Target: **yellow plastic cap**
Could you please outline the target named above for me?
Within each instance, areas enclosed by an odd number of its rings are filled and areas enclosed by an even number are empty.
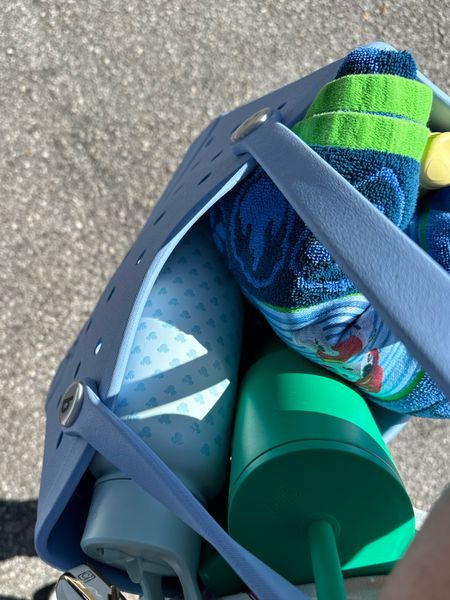
[[[450,132],[434,133],[430,134],[427,144],[425,148],[421,164],[421,186],[426,189],[431,190],[436,189],[450,185]]]

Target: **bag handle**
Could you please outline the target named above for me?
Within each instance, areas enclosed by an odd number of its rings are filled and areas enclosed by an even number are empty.
[[[377,312],[430,376],[448,399],[450,399],[450,370],[448,366],[450,347],[450,316],[446,308],[450,295],[450,277],[446,271],[390,221],[336,171],[287,127],[278,121],[278,115],[267,110],[267,115],[257,128],[253,127],[245,136],[245,122],[240,128],[242,132],[236,142],[236,153],[249,152],[271,178],[301,218],[328,250],[354,284],[369,300]]]
[[[74,408],[67,404],[65,412],[76,415],[65,429],[66,435],[74,435],[82,438],[91,446],[113,464],[125,475],[131,478],[146,491],[205,539],[212,544],[260,600],[273,600],[278,597],[287,600],[308,600],[307,596],[240,545],[227,534],[180,480],[150,448],[118,417],[109,409],[89,387],[78,384],[79,388],[74,400],[78,405]]]

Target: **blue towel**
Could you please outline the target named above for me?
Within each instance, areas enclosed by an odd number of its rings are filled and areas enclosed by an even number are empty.
[[[377,73],[391,74],[406,78],[412,79],[416,79],[416,65],[414,59],[410,53],[404,51],[393,53],[395,52],[381,50],[376,48],[370,48],[362,47],[354,49],[344,62],[338,72],[337,78],[347,75]]]
[[[408,233],[413,240],[417,243],[437,262],[448,272],[450,272],[450,187],[445,187],[430,194],[420,203],[419,208],[408,228]]]
[[[301,354],[352,382],[370,399],[394,411],[428,417],[450,417],[450,405],[403,345],[398,342],[370,305],[307,227],[263,170],[259,168],[215,205],[209,214],[214,238],[244,294],[264,315],[279,337]],[[425,144],[427,133],[425,125],[431,106],[431,90],[426,91],[428,105],[423,113],[424,121],[411,119],[411,111],[420,114],[407,98],[409,115],[392,113],[394,103],[386,96],[386,111],[379,96],[375,97],[376,111],[366,109],[374,92],[370,89],[359,111],[353,104],[347,111],[343,100],[330,129],[320,131],[321,123],[329,123],[329,114],[323,109],[326,98],[318,96],[305,117],[293,130],[402,230],[409,228],[416,209],[420,167],[419,158]],[[362,48],[351,53],[344,62],[335,81],[376,74],[389,75],[387,83],[404,84],[399,78],[414,79],[416,72],[414,60],[408,53]],[[366,115],[373,115],[374,126],[393,126],[390,139],[375,140],[376,148],[368,147],[373,141],[372,131],[357,147],[361,113],[366,123],[372,123]],[[403,128],[406,120],[417,140],[406,136],[411,144],[417,142],[415,152],[402,151],[395,133],[397,127]],[[428,251],[440,244],[431,233]],[[344,131],[340,124],[343,117],[348,126]],[[310,143],[316,134],[321,143]],[[322,143],[328,136],[333,143]],[[337,122],[336,133],[331,130]],[[369,78],[371,86],[375,77]]]

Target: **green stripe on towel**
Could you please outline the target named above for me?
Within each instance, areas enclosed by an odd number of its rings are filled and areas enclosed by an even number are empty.
[[[330,82],[322,88],[306,114],[306,118],[322,113],[326,113],[338,111],[353,111],[390,114],[402,117],[419,123],[426,124],[430,113],[433,96],[432,90],[421,82],[387,74],[368,74],[366,75],[349,75]]]
[[[365,113],[347,112],[324,113],[304,119],[294,126],[293,130],[306,144],[315,145],[377,151],[408,156],[416,160],[420,161],[429,132],[426,126],[400,119]]]

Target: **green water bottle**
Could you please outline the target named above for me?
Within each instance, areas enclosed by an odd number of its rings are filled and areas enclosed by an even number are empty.
[[[228,528],[231,536],[282,575],[297,584],[315,581],[319,599],[334,600],[345,598],[343,576],[385,574],[401,556],[415,534],[413,507],[390,455],[364,398],[353,388],[273,339],[244,375],[240,391],[234,429],[228,508]]]

